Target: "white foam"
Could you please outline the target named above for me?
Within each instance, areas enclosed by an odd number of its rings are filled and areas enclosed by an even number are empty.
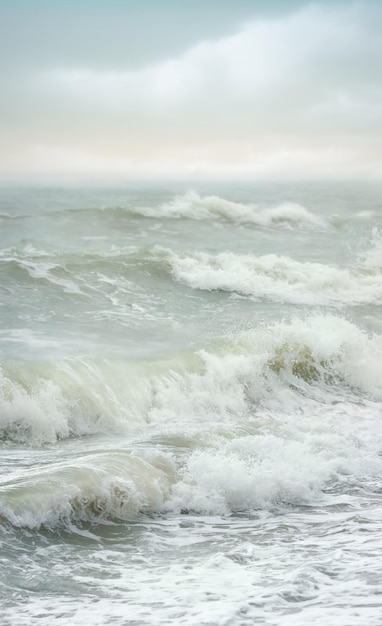
[[[54,276],[54,270],[60,269],[57,264],[49,262],[36,262],[29,260],[22,260],[20,259],[17,261],[19,266],[26,270],[27,273],[33,278],[45,280],[52,284],[56,285],[62,288],[64,292],[81,294],[83,293],[79,286],[71,280]]]
[[[375,211],[371,210],[365,210],[357,213],[356,213],[355,217],[361,219],[371,219],[377,217],[377,213]]]
[[[63,360],[55,364],[33,363],[0,371],[0,430],[5,438],[18,443],[37,446],[74,435],[78,436],[101,432],[126,431],[138,423],[145,422],[147,405],[151,398],[151,383],[149,377],[139,377],[139,367],[134,367],[134,363],[103,360],[99,361],[83,358]]]
[[[261,256],[222,253],[215,255],[204,253],[196,253],[187,257],[169,253],[169,260],[174,277],[195,289],[212,290],[220,290],[238,293],[256,298],[265,298],[282,302],[302,304],[352,304],[369,303],[378,304],[382,302],[382,277],[377,267],[381,250],[378,244],[364,260],[365,265],[374,266],[375,270],[366,271],[361,267],[336,267],[319,263],[299,262],[288,257],[272,254]]]
[[[42,250],[37,249],[30,245],[24,247],[20,252],[13,249],[4,249],[0,251],[0,257],[2,262],[7,263],[15,263],[16,266],[26,271],[29,276],[34,279],[44,280],[63,289],[64,293],[71,293],[84,294],[76,283],[69,279],[58,276],[54,273],[62,272],[63,267],[54,262],[42,259],[46,257],[50,257],[49,253]]]
[[[307,503],[322,497],[322,490],[333,479],[346,482],[349,475],[379,474],[382,461],[379,454],[382,443],[379,423],[382,394],[382,337],[367,336],[349,322],[329,315],[287,325],[281,324],[248,333],[242,338],[242,351],[236,343],[236,350],[224,354],[204,353],[205,369],[203,375],[193,374],[179,382],[179,393],[175,392],[174,385],[161,398],[167,408],[166,413],[169,418],[169,398],[172,404],[172,415],[182,412],[205,426],[206,432],[202,438],[206,445],[192,452],[182,470],[183,479],[174,486],[171,502],[176,509],[188,509],[210,514],[253,510],[283,503]],[[376,402],[359,399],[360,391],[372,396]],[[165,407],[158,407],[153,417],[159,419],[158,410],[164,417]]]
[[[363,264],[366,268],[382,268],[382,233],[375,227],[372,232],[371,244],[370,249],[367,250],[360,255],[360,259]]]

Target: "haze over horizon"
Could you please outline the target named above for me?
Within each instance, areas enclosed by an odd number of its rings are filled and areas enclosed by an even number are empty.
[[[335,179],[382,180],[382,3],[375,0],[353,1],[258,1],[254,0],[177,2],[172,0],[49,2],[45,0],[2,0],[0,25],[2,90],[1,110],[0,181],[89,180],[121,181],[136,178],[221,178],[258,180]]]

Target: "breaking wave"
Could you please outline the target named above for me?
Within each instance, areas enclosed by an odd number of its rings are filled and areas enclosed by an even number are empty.
[[[7,249],[0,251],[0,270],[13,278],[15,282],[29,284],[44,283],[55,288],[58,293],[63,292],[80,296],[93,296],[96,290],[101,294],[107,291],[107,285],[123,280],[131,289],[138,288],[142,281],[142,276],[147,274],[161,280],[171,278],[194,289],[227,291],[258,299],[266,299],[297,304],[326,305],[380,304],[382,300],[382,238],[378,229],[374,229],[371,240],[352,265],[338,266],[314,262],[302,262],[286,256],[274,254],[259,255],[224,252],[217,254],[202,252],[180,254],[161,246],[139,248],[134,246],[119,247],[114,245],[105,251],[85,250],[81,253],[54,254],[28,246],[21,250]]]
[[[382,393],[382,336],[366,334],[354,324],[335,316],[325,315],[259,327],[238,336],[224,338],[199,351],[177,353],[157,361],[140,362],[81,359],[67,359],[54,364],[38,363],[3,369],[0,387],[1,399],[1,432],[4,446],[12,446],[12,442],[36,447],[54,443],[61,438],[107,432],[118,435],[119,450],[110,449],[51,464],[37,472],[28,469],[3,478],[0,502],[0,517],[16,526],[35,528],[90,521],[102,523],[130,519],[135,516],[167,511],[227,514],[311,501],[325,496],[325,489],[344,482],[351,486],[351,475],[380,474],[382,441],[378,434]]]
[[[208,415],[213,419],[246,419],[258,404],[276,403],[279,392],[297,384],[311,385],[344,384],[379,398],[382,386],[381,336],[369,337],[350,322],[333,316],[316,316],[305,320],[260,327],[237,337],[225,338],[202,350],[176,353],[160,360],[121,360],[81,358],[69,358],[51,363],[27,363],[2,368],[0,382],[0,432],[3,440],[21,444],[37,446],[73,436],[89,435],[100,432],[124,433],[153,424],[198,425]],[[289,397],[294,407],[301,399],[298,393]]]
[[[102,521],[131,519],[135,514],[163,508],[164,499],[169,490],[170,484],[171,463],[158,455],[150,462],[125,452],[115,451],[84,456],[76,461],[52,465],[44,470],[32,471],[3,486],[4,495],[1,503],[0,516],[17,527],[37,528],[41,526],[49,527],[76,522],[95,520]]]
[[[257,257],[253,255],[239,255],[232,253],[222,253],[215,255],[204,253],[196,253],[191,256],[181,256],[173,254],[169,256],[172,271],[175,278],[195,289],[229,291],[256,298],[264,298],[300,304],[352,304],[371,303],[378,304],[382,302],[382,276],[379,268],[380,258],[380,248],[375,247],[366,255],[361,266],[340,268],[318,263],[299,262],[288,257],[271,254]]]

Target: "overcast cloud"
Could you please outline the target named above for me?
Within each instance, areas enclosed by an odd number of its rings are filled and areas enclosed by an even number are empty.
[[[37,1],[40,11],[28,20],[28,10],[16,14],[3,2],[6,56],[2,55],[3,95],[0,121],[3,138],[0,149],[0,165],[3,178],[64,177],[187,177],[230,176],[234,178],[337,178],[382,179],[382,2],[245,2],[237,2],[183,3],[189,8],[183,12],[171,2],[135,2],[119,3],[95,3],[93,14],[79,11],[88,3],[67,4],[61,17],[67,35],[57,30],[56,45],[53,30],[58,28],[59,16],[43,12],[43,3]],[[12,35],[12,28],[6,29],[7,18],[14,30],[18,24],[24,40]],[[85,28],[86,14],[93,19],[91,33]],[[128,42],[120,43],[124,24]],[[139,28],[146,47],[139,43]],[[219,19],[213,19],[220,6]],[[187,33],[182,40],[179,29]],[[157,34],[162,27],[162,40]]]

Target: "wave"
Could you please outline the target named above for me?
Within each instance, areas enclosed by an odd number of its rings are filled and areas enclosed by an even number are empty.
[[[13,221],[26,219],[24,218],[28,216],[22,215],[17,215],[11,214],[4,212],[0,212],[0,221]]]
[[[138,512],[142,513],[163,508],[163,503],[171,484],[172,463],[162,456],[153,454],[150,462],[122,450],[84,456],[76,461],[53,464],[48,467],[34,472],[29,469],[26,475],[18,476],[17,480],[5,481],[2,486],[3,496],[0,508],[0,516],[16,527],[37,528],[43,526],[48,528],[75,522],[88,521],[126,520],[134,517]]]
[[[344,402],[332,411],[327,407],[316,415],[283,416],[284,423],[263,419],[255,435],[244,431],[235,437],[228,436],[206,440],[186,453],[173,453],[158,451],[155,445],[144,451],[111,450],[89,454],[73,460],[50,464],[37,470],[18,471],[1,482],[0,520],[19,528],[69,528],[73,525],[115,523],[134,520],[141,516],[168,513],[185,513],[227,515],[240,512],[253,513],[260,509],[271,509],[320,501],[330,503],[324,491],[344,492],[343,501],[348,502],[347,490],[358,489],[363,478],[379,480],[382,464],[380,453],[381,443],[375,434],[380,418],[380,411],[371,405],[358,407],[356,412]]]
[[[105,251],[87,250],[76,252],[60,252],[38,249],[28,245],[21,249],[11,248],[0,250],[0,269],[4,274],[5,278],[11,290],[15,284],[39,284],[49,284],[53,291],[88,297],[94,297],[95,289],[102,292],[106,283],[125,275],[134,274],[135,270],[144,264],[154,272],[158,270],[152,251],[146,248],[138,249],[133,246],[121,248],[114,246]]]
[[[265,206],[254,203],[243,203],[232,201],[216,196],[202,196],[194,191],[187,191],[186,193],[174,197],[174,199],[160,204],[151,206],[137,205],[107,205],[99,208],[73,209],[65,210],[68,215],[90,217],[100,217],[122,220],[129,216],[160,219],[222,220],[240,224],[246,224],[268,228],[279,228],[309,230],[325,230],[332,224],[332,220],[328,220],[313,213],[300,204],[293,202],[283,202],[274,206]],[[57,216],[55,212],[50,215]],[[333,223],[337,223],[335,218]]]
[[[38,528],[83,523],[109,523],[161,512],[220,514],[307,503],[324,498],[326,490],[359,488],[359,478],[380,475],[382,464],[379,428],[382,393],[382,335],[367,335],[354,324],[329,315],[264,326],[237,336],[224,338],[197,352],[180,352],[158,361],[96,361],[88,359],[65,360],[55,364],[16,365],[3,372],[1,383],[1,430],[4,444],[44,445],[65,437],[102,432],[114,433],[127,449],[92,452],[43,466],[39,471],[18,469],[1,480],[0,519],[18,527]]]
[[[80,294],[84,295],[80,287],[74,282],[67,278],[57,276],[57,272],[65,274],[66,270],[56,263],[48,262],[34,262],[31,260],[23,260],[10,257],[10,258],[3,258],[2,262],[7,264],[7,275],[8,279],[13,276],[20,280],[21,277],[24,280],[30,278],[33,283],[37,280],[45,281],[69,294]]]
[[[172,218],[176,219],[183,218],[198,220],[221,219],[241,224],[251,224],[262,227],[272,227],[310,229],[326,229],[329,223],[323,218],[315,215],[302,206],[296,203],[284,203],[274,207],[263,208],[254,204],[244,204],[231,201],[215,196],[201,196],[193,191],[189,191],[184,194],[176,197],[173,201],[161,204],[157,207],[139,207],[129,208],[128,211],[145,217],[160,218]]]
[[[255,298],[300,304],[330,304],[334,305],[371,303],[379,305],[382,301],[382,276],[379,268],[381,249],[375,247],[364,257],[362,266],[340,268],[318,263],[300,262],[287,257],[271,254],[257,257],[253,255],[239,255],[232,253],[222,253],[215,255],[204,253],[196,253],[187,257],[169,253],[169,260],[174,277],[194,289],[209,290],[219,290],[237,293]]]
[[[216,254],[198,252],[191,254],[180,254],[162,246],[144,247],[129,246],[119,247],[114,245],[103,251],[87,249],[77,252],[52,252],[28,246],[22,249],[11,248],[0,250],[0,268],[5,272],[9,282],[42,281],[49,284],[60,291],[81,296],[94,296],[95,291],[103,293],[106,285],[118,280],[130,281],[130,288],[139,289],[143,273],[162,280],[172,278],[194,289],[227,291],[258,299],[267,299],[295,304],[324,305],[380,304],[382,300],[382,237],[378,229],[374,228],[368,247],[355,260],[354,266],[336,266],[315,262],[304,262],[276,254],[269,254],[260,256],[227,252]]]
[[[85,523],[100,524],[134,520],[139,516],[165,513],[228,514],[235,512],[254,512],[259,509],[309,503],[323,497],[323,491],[331,481],[349,481],[348,474],[380,473],[382,464],[377,446],[360,435],[360,430],[351,426],[351,417],[337,408],[335,416],[339,423],[330,423],[322,413],[320,420],[310,420],[309,427],[288,420],[286,427],[278,433],[273,423],[273,431],[212,439],[184,454],[158,451],[155,446],[143,451],[112,450],[96,452],[58,463],[51,463],[37,469],[19,470],[1,481],[0,520],[18,528],[46,528],[69,527]],[[372,411],[359,408],[358,418],[369,424],[378,421]],[[341,437],[340,428],[350,425],[350,431]]]
[[[300,406],[302,401],[299,389],[307,387],[304,393],[313,394],[325,388],[325,393],[338,393],[342,387],[350,387],[380,399],[382,386],[382,338],[377,334],[370,338],[351,323],[333,316],[322,316],[259,328],[237,337],[225,338],[202,350],[176,353],[160,360],[120,360],[81,358],[68,358],[52,363],[26,363],[2,368],[0,379],[0,435],[2,440],[24,445],[40,446],[70,437],[106,432],[128,434],[138,429],[145,430],[166,424],[199,428],[206,416],[221,423],[232,420],[234,424],[247,420],[260,404],[275,406],[286,390],[295,389],[289,397],[290,407]]]

